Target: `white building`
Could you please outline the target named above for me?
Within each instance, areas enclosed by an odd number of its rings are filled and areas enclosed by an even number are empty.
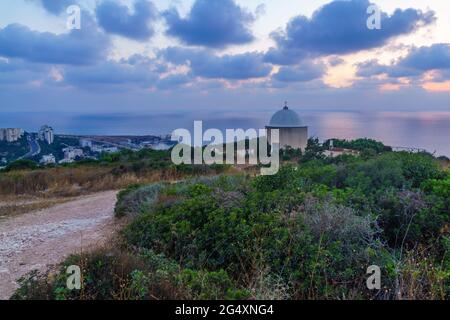
[[[161,143],[154,144],[150,147],[154,150],[169,150],[173,145],[167,143],[159,142]]]
[[[107,147],[103,148],[102,152],[109,153],[115,153],[119,151],[120,150],[116,147]]]
[[[341,148],[334,147],[330,146],[329,150],[325,150],[323,154],[328,157],[337,157],[343,155],[351,155],[356,156],[360,155],[360,152],[356,150]]]
[[[71,147],[70,147],[62,149],[63,153],[64,151],[64,159],[67,160],[75,160],[77,157],[80,158],[84,156],[84,153],[82,149],[75,148]]]
[[[80,142],[80,146],[84,148],[92,148],[92,144],[93,145],[91,140],[87,139],[81,139]]]
[[[52,144],[54,141],[54,132],[53,128],[47,125],[43,125],[39,131],[38,136],[39,140],[44,141],[45,141],[49,144]]]
[[[303,125],[298,114],[294,111],[289,109],[286,103],[284,108],[273,115],[268,126],[266,126],[267,136],[270,141],[271,134],[271,130],[278,129],[279,131],[279,136],[280,148],[284,148],[289,147],[296,149],[300,149],[303,151],[306,149],[308,140],[308,127]]]
[[[116,147],[110,147],[95,145],[90,149],[94,152],[101,153],[115,153],[119,151],[120,150]]]
[[[75,161],[72,159],[63,159],[58,162],[60,164],[67,164],[72,163]]]
[[[1,128],[0,131],[0,141],[14,142],[18,140],[23,136],[24,132],[24,130],[19,128]]]
[[[50,155],[45,155],[41,157],[40,163],[45,165],[54,164],[56,163],[56,159],[54,155],[52,154],[48,154]]]

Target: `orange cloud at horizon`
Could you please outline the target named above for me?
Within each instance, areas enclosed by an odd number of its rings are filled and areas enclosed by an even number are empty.
[[[401,84],[397,84],[388,83],[380,85],[380,90],[383,91],[399,91],[402,86]]]
[[[450,80],[443,82],[429,82],[422,85],[424,86],[422,86],[425,90],[433,92],[443,92],[450,91]]]

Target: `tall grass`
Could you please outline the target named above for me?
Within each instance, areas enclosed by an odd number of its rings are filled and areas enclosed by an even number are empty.
[[[216,170],[206,169],[201,166],[197,168],[186,170],[186,168],[172,167],[148,170],[145,168],[137,170],[132,170],[122,166],[103,166],[95,165],[89,166],[88,165],[76,167],[60,167],[32,170],[28,170],[5,172],[0,173],[0,198],[15,195],[21,195],[45,197],[71,197],[93,192],[122,189],[130,185],[137,184],[153,183],[159,181],[173,181],[181,179],[188,176],[199,174],[205,175],[212,174],[225,169]]]

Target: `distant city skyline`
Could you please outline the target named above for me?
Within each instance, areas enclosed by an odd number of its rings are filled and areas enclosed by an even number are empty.
[[[12,113],[41,117],[53,113],[100,114],[156,114],[173,113],[190,117],[217,110],[221,112],[274,112],[287,99],[295,110],[411,111],[450,111],[450,3],[445,1],[393,0],[306,1],[228,0],[149,1],[145,0],[102,1],[88,0],[5,0],[0,3],[0,117]],[[81,7],[81,30],[66,30],[66,8],[73,3]],[[366,25],[367,9],[373,2],[381,9],[381,30],[369,30]]]

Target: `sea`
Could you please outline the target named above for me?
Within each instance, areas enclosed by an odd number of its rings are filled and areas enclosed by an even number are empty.
[[[82,114],[62,112],[43,113],[35,112],[31,114],[23,113],[0,113],[0,127],[19,127],[31,132],[36,132],[42,124],[47,124],[53,127],[56,134],[99,135],[166,135],[179,128],[192,130],[194,120],[203,121],[203,129],[214,128],[221,130],[241,128],[246,129],[250,128],[261,129],[269,122],[271,116],[276,110],[251,111],[247,110],[237,111],[189,112],[184,109],[180,111],[139,113],[86,113]],[[377,139],[387,145],[399,148],[412,148],[423,149],[438,156],[442,155],[450,157],[450,111],[397,112],[393,111],[365,112],[342,110],[294,110],[299,114],[304,125],[309,127],[309,135],[324,140],[332,138],[346,139],[365,138]]]

